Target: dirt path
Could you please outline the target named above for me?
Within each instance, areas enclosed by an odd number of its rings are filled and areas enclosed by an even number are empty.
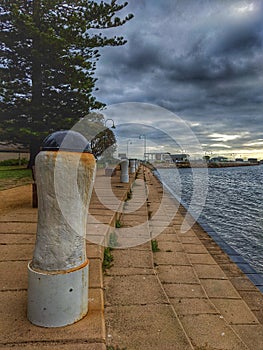
[[[31,201],[32,193],[32,189],[31,185],[27,185],[21,186],[10,189],[0,191],[0,215],[5,214],[14,209],[25,208],[31,208],[32,206]]]

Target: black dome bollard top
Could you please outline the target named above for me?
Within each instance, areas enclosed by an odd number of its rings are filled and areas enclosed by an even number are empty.
[[[64,131],[57,131],[51,134],[45,138],[43,142],[41,147],[41,151],[60,151],[92,153],[90,145],[87,139],[83,135],[78,132],[70,130]]]

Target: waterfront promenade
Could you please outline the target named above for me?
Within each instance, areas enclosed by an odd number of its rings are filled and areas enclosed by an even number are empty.
[[[1,328],[0,347],[15,349],[21,348],[30,349],[40,348],[104,350],[126,349],[199,350],[241,350],[246,349],[263,350],[263,296],[259,291],[198,224],[195,224],[185,232],[180,232],[185,215],[185,211],[170,194],[164,191],[161,185],[148,168],[141,167],[136,177],[132,176],[129,184],[119,184],[119,172],[111,179],[114,195],[126,205],[115,210],[123,210],[122,216],[105,207],[94,192],[90,205],[93,218],[88,225],[89,238],[94,242],[101,242],[108,237],[109,233],[115,231],[117,241],[122,245],[125,238],[121,230],[126,228],[144,225],[145,243],[125,249],[115,249],[111,252],[114,258],[113,264],[103,276],[102,267],[104,247],[87,241],[87,253],[90,264],[89,313],[84,319],[71,326],[52,329],[47,329],[34,326],[26,319],[27,263],[32,257],[36,230],[37,210],[31,208],[31,186],[26,186],[0,192],[0,233],[1,243],[0,279],[1,283],[0,300]],[[96,188],[107,195],[103,173],[98,172]],[[159,243],[152,252],[151,238]],[[131,187],[132,198],[124,202]],[[142,203],[145,193],[147,199],[138,207],[135,202]],[[120,227],[120,232],[115,228],[117,219]],[[108,202],[112,201],[109,192]],[[187,223],[192,224],[190,217]]]

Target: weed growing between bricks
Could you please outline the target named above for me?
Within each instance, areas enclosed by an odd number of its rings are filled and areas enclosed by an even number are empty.
[[[104,249],[104,258],[102,264],[102,269],[104,273],[105,273],[107,269],[108,269],[112,266],[113,258],[114,260],[112,253],[111,255],[112,248],[108,247]]]
[[[148,219],[150,220],[152,218],[152,214],[153,212],[149,210],[148,213]]]
[[[151,242],[152,252],[159,252],[160,250],[158,247],[158,241],[156,240],[152,240]]]
[[[119,247],[118,238],[115,232],[111,232],[113,233],[110,233],[109,241],[109,245],[111,248],[118,247],[118,245]]]
[[[127,200],[130,200],[132,197],[132,191],[130,188],[130,190],[127,194]]]
[[[120,220],[116,220],[115,228],[116,227],[117,228],[121,228],[122,226],[121,221]]]

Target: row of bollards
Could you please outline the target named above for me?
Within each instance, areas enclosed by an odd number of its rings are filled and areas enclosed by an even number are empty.
[[[88,208],[94,183],[96,170],[96,161],[90,150],[88,142],[81,134],[73,131],[56,132],[45,139],[41,151],[37,156],[35,166],[35,175],[38,191],[38,218],[36,242],[32,260],[28,265],[28,303],[27,314],[28,318],[33,324],[44,327],[58,327],[71,324],[83,318],[88,313],[88,288],[89,262],[86,255],[86,229]],[[120,165],[121,171],[120,182],[129,183],[129,167],[131,175],[135,173],[139,166],[139,161],[135,159],[122,159]],[[113,172],[109,171],[111,177]]]
[[[131,160],[126,159],[122,159],[120,164],[121,172],[120,178],[120,182],[125,183],[129,183],[129,167],[130,169],[130,173],[133,174],[135,173],[139,166],[139,161],[136,159],[129,159]]]

